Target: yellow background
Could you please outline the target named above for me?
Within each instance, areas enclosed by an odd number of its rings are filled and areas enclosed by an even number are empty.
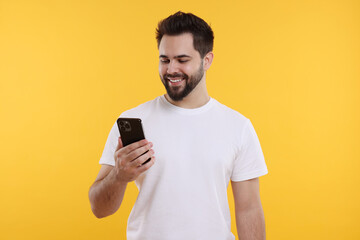
[[[250,118],[259,136],[270,173],[261,179],[261,195],[266,218],[267,240],[328,239],[360,239],[359,217],[360,213],[360,128],[360,2],[355,0],[314,1],[265,1],[189,1],[92,1],[0,0],[0,131],[1,135],[0,200],[0,239],[125,239],[126,220],[137,195],[135,184],[129,186],[121,209],[113,216],[99,220],[91,214],[87,193],[100,168],[98,163],[110,128],[121,112],[163,94],[164,90],[158,76],[158,55],[155,38],[155,28],[158,21],[179,10],[195,13],[210,23],[215,33],[214,62],[207,76],[208,89],[212,97]],[[232,211],[232,230],[236,234],[234,215]],[[233,199],[229,188],[229,201],[233,211]]]

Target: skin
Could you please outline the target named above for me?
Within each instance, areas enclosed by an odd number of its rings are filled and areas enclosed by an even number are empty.
[[[164,76],[166,74],[180,74],[195,75],[201,65],[204,70],[204,74],[200,82],[193,90],[190,94],[180,101],[175,101],[168,96],[170,95],[165,94],[166,99],[171,103],[182,108],[197,108],[207,103],[211,99],[207,91],[205,79],[206,79],[206,71],[210,68],[213,58],[213,53],[209,52],[202,61],[199,52],[194,49],[193,44],[193,38],[191,33],[187,33],[176,36],[172,36],[164,35],[159,46],[159,72],[160,76]],[[180,88],[184,88],[185,82],[183,81],[179,86]],[[187,57],[177,57],[179,56],[189,56]]]
[[[89,198],[94,215],[99,218],[108,216],[116,212],[120,206],[126,189],[127,183],[133,181],[142,173],[148,170],[155,162],[154,152],[152,149],[152,143],[145,140],[123,147],[120,137],[114,156],[116,167],[105,165],[102,166],[96,179],[89,192]],[[193,37],[189,32],[184,34],[173,36],[164,35],[159,46],[159,73],[162,80],[163,84],[168,84],[173,91],[178,92],[182,91],[187,83],[185,80],[174,84],[170,83],[164,76],[169,75],[174,76],[181,75],[194,76],[199,73],[199,68],[203,67],[204,73],[199,82],[196,86],[187,96],[180,100],[172,100],[168,93],[164,95],[170,103],[183,108],[197,108],[202,106],[210,100],[206,86],[206,71],[210,68],[214,55],[210,51],[202,60],[198,51],[193,48]],[[234,196],[236,221],[239,240],[261,240],[265,239],[265,221],[259,191],[259,180],[256,178],[245,181],[235,182],[231,182]],[[140,164],[144,162],[151,156],[151,161],[141,167]],[[172,77],[172,80],[176,80],[181,79],[181,77]],[[149,149],[149,152],[140,157],[138,157]]]
[[[139,175],[147,170],[153,165],[155,160],[154,151],[152,148],[152,143],[146,140],[142,140],[124,147],[120,138],[119,137],[117,147],[114,154],[115,163],[115,167],[108,165],[102,165],[102,166],[95,181],[89,191],[89,198],[91,205],[91,209],[96,217],[101,218],[108,216],[116,212],[119,208],[123,199],[128,182],[134,181]],[[152,158],[149,162],[143,165],[142,165],[148,158]]]
[[[236,227],[237,225],[238,238],[242,240],[266,240],[265,225],[265,220],[262,206],[260,198],[259,187],[259,178],[255,178],[249,180],[237,182],[231,182],[234,198],[235,205]]]

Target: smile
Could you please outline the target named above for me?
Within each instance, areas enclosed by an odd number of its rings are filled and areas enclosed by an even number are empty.
[[[173,83],[176,83],[181,81],[184,79],[170,79],[169,77],[169,81]]]

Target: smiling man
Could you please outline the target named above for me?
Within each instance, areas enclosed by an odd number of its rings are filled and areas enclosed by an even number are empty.
[[[177,102],[182,102],[186,96],[187,96],[194,90],[204,77],[203,57],[201,57],[199,52],[194,49],[193,44],[193,38],[191,33],[184,33],[177,36],[172,36],[164,35],[159,43],[160,58],[159,71],[161,79],[167,91],[168,100],[174,104]],[[213,56],[211,51],[206,57],[207,63],[207,68],[210,66]],[[202,81],[203,86],[196,88],[205,92],[205,81]],[[209,100],[206,96],[205,102]],[[194,91],[193,95],[197,95]],[[173,55],[178,53],[180,55]]]
[[[233,189],[235,205],[236,222],[239,238],[243,240],[265,239],[265,221],[259,193],[259,177],[268,173],[258,138],[249,119],[220,103],[208,95],[206,84],[206,71],[210,68],[213,58],[213,31],[205,21],[193,14],[178,12],[159,22],[156,35],[159,51],[159,75],[166,89],[166,94],[122,113],[121,117],[141,118],[147,139],[123,147],[116,122],[113,126],[108,137],[100,162],[102,166],[98,175],[89,192],[89,197],[93,213],[99,218],[108,216],[116,212],[120,206],[128,183],[134,180],[139,190],[139,194],[128,220],[127,233],[127,240],[197,240],[201,239],[212,240],[232,240],[236,238],[231,231],[231,220],[227,196],[227,188],[230,181]]]

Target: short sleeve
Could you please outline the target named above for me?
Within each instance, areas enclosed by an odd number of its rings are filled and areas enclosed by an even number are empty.
[[[101,164],[103,164],[115,166],[114,154],[117,146],[118,140],[118,139],[120,135],[117,125],[116,121],[111,129],[106,142],[102,155],[99,162]]]
[[[258,137],[253,126],[248,119],[241,134],[240,147],[235,160],[231,178],[232,181],[242,181],[262,176],[268,173],[267,167],[265,162],[263,153],[260,144]]]

